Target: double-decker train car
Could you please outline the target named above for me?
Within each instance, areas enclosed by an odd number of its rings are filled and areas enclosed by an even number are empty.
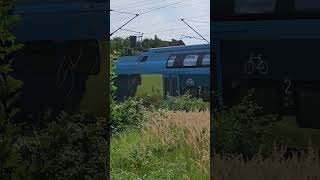
[[[119,58],[116,63],[116,72],[117,76],[116,80],[116,84],[118,88],[116,95],[120,100],[126,97],[138,95],[138,96],[153,95],[166,97],[167,96],[178,96],[187,92],[196,97],[202,98],[207,101],[209,100],[210,84],[210,44],[203,44],[201,45],[195,45],[179,46],[156,48],[149,49],[137,56],[124,56]]]
[[[213,29],[211,37],[215,40],[217,58],[214,75],[216,78],[216,95],[215,97],[217,108],[221,108],[225,105],[231,105],[237,102],[240,96],[244,96],[248,89],[256,88],[256,99],[259,104],[263,106],[266,113],[272,113],[295,116],[297,122],[301,127],[320,128],[319,114],[320,98],[320,76],[318,71],[320,64],[318,58],[319,54],[320,36],[320,2],[311,0],[263,0],[259,1],[237,0],[215,0],[213,3],[212,29]]]
[[[39,112],[52,112],[54,116],[55,112],[65,111],[73,113],[82,110],[93,113],[100,116],[106,115],[107,109],[107,80],[108,70],[107,66],[109,26],[109,2],[105,0],[17,0],[14,12],[20,19],[13,29],[13,33],[16,37],[18,42],[24,45],[23,49],[18,52],[15,59],[13,69],[15,78],[23,82],[19,103],[21,111],[18,116],[25,118],[29,117],[33,118],[37,117]]]

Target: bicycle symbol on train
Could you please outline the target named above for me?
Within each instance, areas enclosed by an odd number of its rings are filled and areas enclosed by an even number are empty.
[[[269,69],[268,65],[262,58],[262,54],[256,54],[258,55],[251,54],[249,60],[244,63],[244,72],[250,75],[256,73],[258,73],[264,75],[268,74]]]

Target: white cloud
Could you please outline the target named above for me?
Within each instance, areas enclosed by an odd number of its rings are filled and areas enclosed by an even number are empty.
[[[143,37],[154,37],[155,34],[162,39],[170,40],[173,39],[180,39],[182,35],[201,38],[185,24],[179,19],[186,18],[186,22],[189,24],[208,40],[210,40],[210,26],[209,22],[210,12],[210,0],[185,0],[180,3],[148,13],[142,15],[135,19],[123,28],[145,33]],[[111,9],[133,13],[139,13],[148,11],[153,7],[162,7],[179,1],[177,0],[111,0]],[[134,16],[113,12],[111,12],[111,32],[118,28]],[[184,39],[183,40],[186,44],[201,44],[206,43],[205,41],[196,39]],[[135,33],[120,30],[113,35],[125,37]],[[194,17],[189,20],[188,17]],[[195,21],[201,21],[199,22],[193,22]]]

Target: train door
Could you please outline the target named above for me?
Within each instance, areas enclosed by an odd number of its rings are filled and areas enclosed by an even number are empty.
[[[167,96],[178,96],[180,95],[179,80],[179,75],[175,74],[170,74],[165,76],[164,77],[164,95]]]

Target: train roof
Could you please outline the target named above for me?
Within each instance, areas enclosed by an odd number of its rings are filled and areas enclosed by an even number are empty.
[[[19,42],[31,41],[50,40],[54,41],[77,40],[86,40],[90,39],[99,40],[103,39],[109,31],[109,12],[108,14],[109,4],[107,0],[17,0],[14,12],[14,14],[18,15],[21,19],[14,28],[14,32]]]
[[[209,50],[210,48],[210,44],[200,44],[198,45],[193,45],[177,46],[164,47],[158,48],[151,48],[146,52],[159,53],[171,52],[178,51],[182,51],[199,50]]]
[[[166,66],[167,61],[170,55],[178,53],[195,53],[193,52],[202,53],[210,53],[210,44],[202,44],[198,45],[176,46],[156,48],[151,48],[136,56],[125,56],[119,57],[116,63],[116,74],[160,74],[167,73],[173,71],[181,73],[198,73],[202,74],[202,73],[206,74],[209,72],[209,68],[191,68],[167,69]],[[142,57],[147,59],[145,61],[141,61]]]

